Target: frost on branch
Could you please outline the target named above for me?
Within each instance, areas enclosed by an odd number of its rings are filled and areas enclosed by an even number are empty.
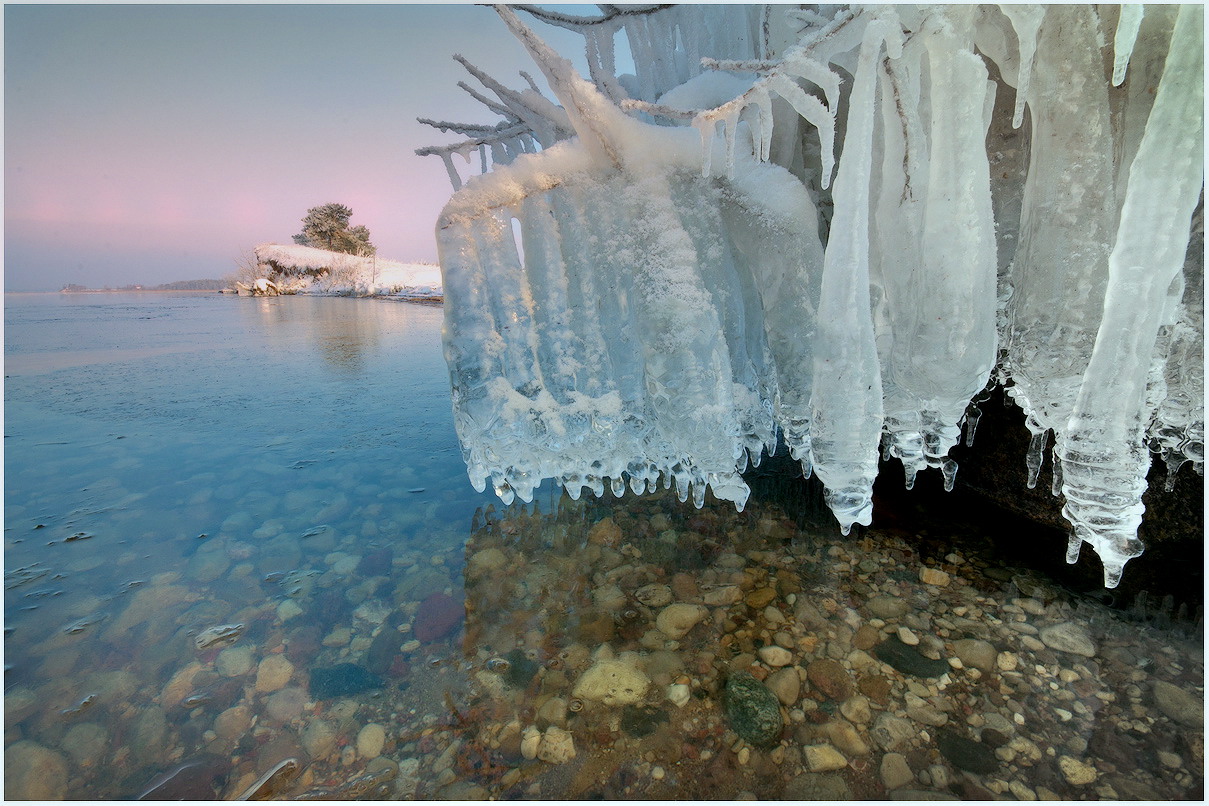
[[[1049,432],[1054,434],[1055,485],[1074,529],[1068,558],[1089,542],[1104,561],[1106,584],[1115,585],[1125,562],[1140,551],[1136,536],[1150,447],[1174,469],[1187,460],[1203,471],[1203,302],[1201,249],[1188,249],[1190,222],[1203,188],[1201,7],[1011,6],[856,6],[822,12],[779,6],[604,6],[596,16],[559,14],[525,6],[496,10],[532,55],[556,98],[508,88],[461,60],[490,95],[462,86],[503,119],[491,126],[425,121],[468,139],[422,151],[443,157],[458,188],[452,155],[479,152],[481,172],[453,195],[438,224],[455,420],[471,479],[481,490],[489,480],[503,500],[530,499],[541,480],[554,478],[573,496],[672,487],[701,506],[707,491],[742,508],[749,492],[740,473],[782,438],[807,474],[817,472],[842,530],[868,522],[879,453],[901,460],[909,487],[924,468],[938,468],[950,488],[957,468],[950,456],[970,403],[993,381],[1005,383],[1035,436],[1028,460],[1035,476]],[[590,76],[582,77],[521,20],[522,14],[583,33]],[[992,171],[986,143],[1019,126],[1030,143],[1021,183]],[[617,75],[615,45],[624,30],[636,74]]]

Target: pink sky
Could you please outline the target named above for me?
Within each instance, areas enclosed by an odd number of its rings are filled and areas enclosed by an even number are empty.
[[[516,71],[538,72],[491,10],[467,5],[285,6],[198,6],[6,5],[5,15],[5,290],[54,290],[68,282],[99,286],[223,276],[242,252],[261,242],[289,242],[308,207],[334,201],[349,205],[384,257],[410,261],[435,261],[434,222],[451,189],[440,159],[415,157],[415,148],[454,139],[415,122],[416,116],[490,123],[496,119],[455,86],[468,76],[450,57],[459,52],[511,86],[524,86]],[[536,24],[553,45],[582,63],[581,40],[572,34]]]

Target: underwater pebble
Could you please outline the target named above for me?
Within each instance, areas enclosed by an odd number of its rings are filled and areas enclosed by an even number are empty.
[[[656,625],[658,629],[670,638],[676,640],[682,638],[698,624],[709,612],[706,608],[699,605],[678,603],[669,605],[661,610],[656,619]]]
[[[217,672],[226,677],[235,677],[243,675],[250,671],[253,661],[253,649],[249,646],[240,646],[238,647],[230,647],[221,651],[216,658],[215,665]]]
[[[21,740],[5,748],[4,755],[4,800],[64,800],[67,792],[69,766],[62,754],[30,740]]]
[[[759,648],[757,654],[762,662],[774,667],[783,667],[789,665],[792,661],[793,657],[791,653],[782,647],[774,645]]]
[[[573,736],[569,731],[550,725],[542,736],[537,751],[537,759],[554,764],[562,764],[576,757]]]
[[[282,654],[272,654],[263,659],[258,666],[255,687],[257,691],[266,693],[280,690],[286,686],[294,673],[294,665]]]
[[[803,752],[806,765],[811,772],[827,772],[847,768],[847,759],[837,750],[829,744],[821,744],[819,745],[810,745],[803,748]]]
[[[582,674],[574,686],[573,697],[601,702],[610,706],[636,703],[643,699],[651,681],[644,672],[629,663],[615,660],[601,660]]]
[[[922,567],[920,571],[920,581],[925,584],[936,586],[947,586],[950,581],[949,573],[928,567]]]
[[[884,787],[888,790],[898,789],[915,781],[915,777],[907,761],[906,757],[899,753],[892,753],[884,754],[879,770],[880,776]]]
[[[1093,658],[1096,654],[1096,645],[1083,627],[1072,622],[1064,622],[1041,628],[1039,636],[1041,641],[1047,646],[1055,650]]]
[[[386,741],[386,730],[382,725],[375,723],[370,723],[361,728],[356,739],[356,747],[357,755],[363,759],[373,759],[380,756]]]
[[[1083,786],[1094,782],[1098,776],[1096,769],[1092,766],[1085,763],[1068,755],[1061,755],[1058,760],[1059,768],[1067,782],[1076,786]]]

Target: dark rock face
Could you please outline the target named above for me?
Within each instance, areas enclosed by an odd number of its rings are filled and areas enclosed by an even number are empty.
[[[897,635],[893,635],[874,648],[874,655],[880,660],[890,665],[904,674],[925,678],[940,677],[950,670],[949,664],[944,660],[933,660],[922,655],[916,648],[903,643]]]
[[[327,699],[351,695],[362,691],[383,687],[383,679],[362,667],[348,662],[327,668],[318,668],[311,670],[309,690],[312,695],[319,699]]]
[[[742,738],[757,747],[767,747],[779,739],[783,725],[779,701],[769,689],[751,675],[744,672],[733,675],[726,684],[724,695],[724,708],[728,724]]]

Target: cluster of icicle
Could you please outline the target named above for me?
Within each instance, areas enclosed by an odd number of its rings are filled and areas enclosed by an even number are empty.
[[[558,104],[543,98],[534,84],[515,92],[475,71],[496,99],[481,98],[505,119],[494,127],[433,123],[471,139],[438,149],[460,187],[451,156],[480,151],[483,172],[455,193],[437,224],[445,293],[445,343],[457,430],[473,484],[482,490],[489,479],[502,500],[529,500],[540,481],[554,478],[571,494],[654,490],[660,483],[702,506],[707,491],[742,508],[749,492],[740,474],[782,438],[807,474],[817,473],[842,532],[869,522],[879,455],[901,459],[909,487],[919,469],[938,467],[950,488],[957,468],[947,453],[976,423],[975,401],[994,383],[1005,384],[1035,435],[1029,461],[1034,483],[1048,432],[1053,432],[1054,487],[1074,528],[1068,560],[1087,542],[1099,553],[1110,588],[1142,547],[1136,537],[1151,449],[1162,452],[1173,472],[1188,459],[1203,473],[1203,297],[1199,243],[1185,260],[1203,182],[1203,9],[1199,6],[856,6],[820,13],[782,6],[608,7],[597,17],[574,17],[526,7],[496,9],[542,70]],[[521,22],[517,10],[584,33],[589,72],[586,79]],[[637,74],[616,76],[614,42],[624,31]]]

